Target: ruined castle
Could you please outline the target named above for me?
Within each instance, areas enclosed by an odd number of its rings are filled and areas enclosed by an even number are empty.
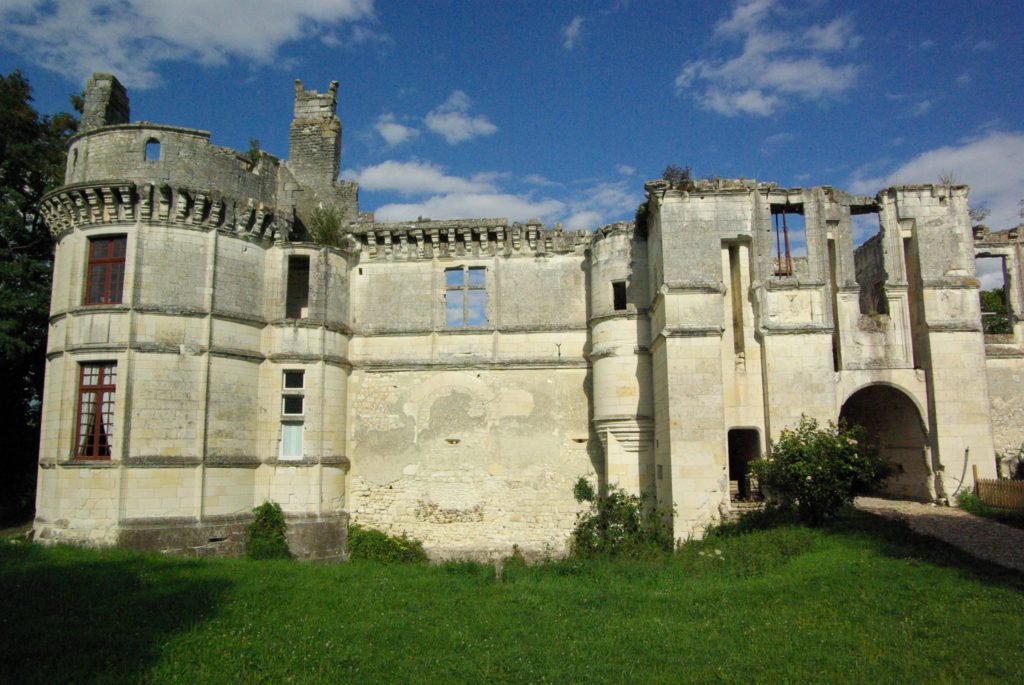
[[[888,494],[921,500],[946,499],[971,483],[972,466],[991,478],[995,451],[1023,442],[1024,330],[1012,314],[1013,334],[983,334],[974,261],[979,253],[1003,258],[1011,313],[1023,312],[1018,235],[972,230],[964,185],[898,186],[864,197],[830,187],[790,188],[740,179],[647,182],[645,210],[636,221],[576,232],[498,218],[382,223],[359,209],[357,184],[338,180],[341,145],[336,82],[320,93],[296,83],[288,162],[257,150],[244,153],[211,145],[208,132],[130,120],[128,95],[114,76],[96,73],[88,84],[81,129],[69,144],[65,184],[45,197],[41,208],[56,241],[35,530],[37,538],[202,553],[240,551],[253,507],[269,499],[283,506],[292,550],[309,559],[341,556],[347,520],[422,539],[435,557],[564,550],[578,508],[571,487],[581,475],[671,505],[676,538],[698,535],[748,493],[747,465],[804,414],[826,421],[843,417],[865,426],[899,470],[884,486]],[[866,217],[877,225],[876,235],[854,250],[853,225]]]

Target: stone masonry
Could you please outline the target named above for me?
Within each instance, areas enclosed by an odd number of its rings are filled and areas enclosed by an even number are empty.
[[[804,413],[824,421],[845,417],[865,425],[900,471],[883,486],[887,494],[926,501],[947,498],[970,481],[973,464],[984,477],[995,472],[994,452],[1024,443],[1020,417],[1024,346],[1018,234],[972,233],[964,185],[898,186],[860,197],[830,187],[788,188],[745,179],[646,183],[646,220],[575,232],[497,218],[383,224],[359,209],[357,184],[337,180],[341,148],[336,81],[323,94],[296,83],[289,161],[216,147],[204,131],[129,121],[128,95],[113,76],[96,73],[87,87],[82,131],[69,144],[66,184],[43,199],[42,210],[56,241],[35,534],[40,539],[210,554],[240,552],[253,506],[272,499],[284,509],[293,548],[303,558],[342,559],[347,521],[422,538],[434,558],[507,555],[514,544],[531,554],[562,553],[578,509],[571,488],[580,476],[650,496],[672,508],[675,537],[699,536],[748,493],[747,466]],[[1014,333],[986,340],[980,322],[975,253],[1005,258]],[[308,240],[310,220],[325,209],[340,237],[328,247]],[[874,218],[878,234],[854,250],[853,216]]]

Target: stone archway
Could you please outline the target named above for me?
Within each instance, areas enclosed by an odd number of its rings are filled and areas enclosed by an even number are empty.
[[[845,402],[840,413],[840,419],[845,419],[849,423],[863,426],[871,439],[877,441],[883,456],[896,466],[897,472],[881,484],[878,495],[923,501],[931,501],[935,497],[930,485],[933,477],[929,461],[930,457],[927,435],[918,408],[908,395],[893,387],[885,385],[871,385],[856,391]]]

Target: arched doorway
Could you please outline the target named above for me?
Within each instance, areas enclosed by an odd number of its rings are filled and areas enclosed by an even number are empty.
[[[896,473],[881,484],[878,495],[925,501],[935,499],[930,485],[932,474],[929,462],[929,451],[926,432],[919,412],[913,401],[902,391],[887,385],[872,385],[859,390],[849,397],[843,406],[839,416],[849,424],[863,426],[872,440],[876,441],[883,456],[896,466]]]

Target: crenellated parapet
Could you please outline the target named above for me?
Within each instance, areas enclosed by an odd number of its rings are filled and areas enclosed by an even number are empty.
[[[587,231],[564,231],[559,227],[549,228],[539,222],[515,223],[510,225],[504,218],[444,221],[426,221],[403,224],[387,224],[377,223],[357,225],[352,228],[353,237],[362,245],[364,254],[371,259],[412,260],[462,256],[539,256],[557,254],[581,253],[590,244],[591,234]]]
[[[291,218],[278,213],[275,208],[250,198],[236,198],[218,192],[163,184],[138,184],[128,181],[112,181],[104,183],[68,185],[54,191],[43,198],[40,209],[54,237],[58,239],[69,231],[97,226],[139,222],[221,231],[264,240],[287,239],[291,226]]]

